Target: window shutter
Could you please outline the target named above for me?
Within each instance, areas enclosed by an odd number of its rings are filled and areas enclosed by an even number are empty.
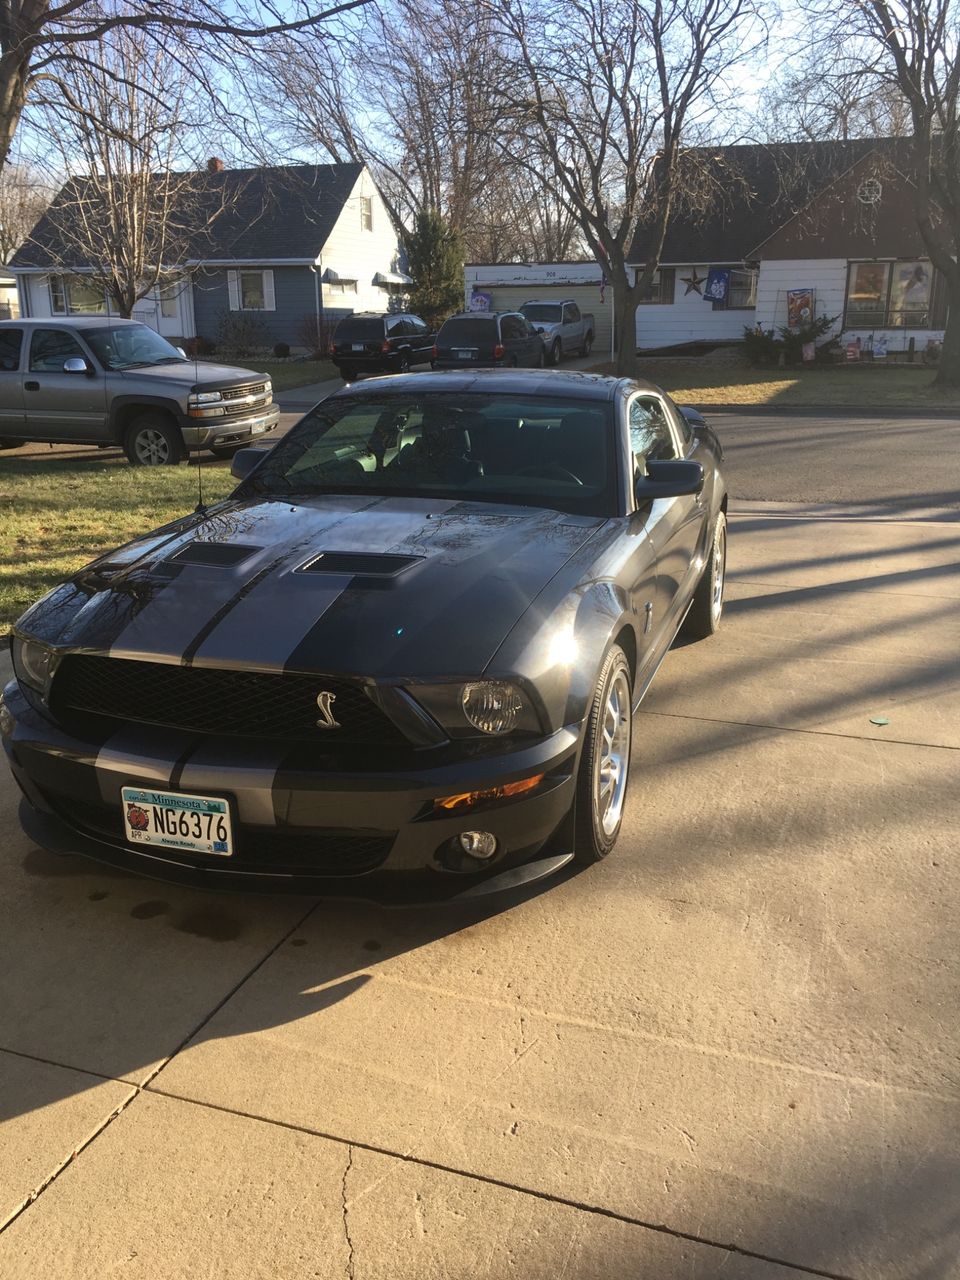
[[[239,273],[235,270],[230,270],[227,272],[228,284],[229,306],[230,311],[239,311],[241,308],[241,303],[239,281]]]
[[[264,309],[268,311],[276,311],[274,280],[274,273],[272,269],[265,269],[262,273],[263,285]]]

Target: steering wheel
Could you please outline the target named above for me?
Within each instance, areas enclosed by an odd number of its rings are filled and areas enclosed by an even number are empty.
[[[569,481],[581,487],[583,486],[583,481],[573,473],[556,463],[537,464],[520,469],[515,474],[519,476],[528,476],[549,479],[558,478]]]

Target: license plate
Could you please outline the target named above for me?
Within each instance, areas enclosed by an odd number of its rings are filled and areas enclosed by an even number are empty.
[[[362,343],[353,343],[351,349],[355,352],[363,352],[366,348],[366,344]]]
[[[133,844],[158,846],[228,858],[233,852],[232,834],[229,805],[225,799],[124,787],[121,793],[126,837]]]
[[[472,359],[475,355],[477,351],[470,349],[466,350],[462,349],[454,349],[453,353],[458,359],[465,360]]]

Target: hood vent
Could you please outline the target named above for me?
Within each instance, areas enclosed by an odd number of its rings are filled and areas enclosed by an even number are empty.
[[[422,559],[422,557],[391,554],[383,554],[332,551],[320,553],[301,567],[297,572],[343,574],[385,578],[395,577]]]
[[[181,564],[185,563],[209,566],[226,567],[236,565],[262,549],[258,546],[243,544],[196,541],[191,541],[169,558],[169,563]]]

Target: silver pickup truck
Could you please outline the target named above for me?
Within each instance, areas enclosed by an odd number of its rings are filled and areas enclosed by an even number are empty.
[[[0,322],[0,448],[13,448],[28,441],[122,446],[131,465],[177,464],[190,451],[205,449],[225,458],[274,429],[280,418],[269,377],[251,370],[194,361],[145,324],[116,318],[72,316]]]
[[[542,334],[548,365],[558,365],[563,357],[575,354],[585,356],[589,354],[594,338],[594,316],[589,313],[581,313],[576,301],[568,300],[529,300],[520,309],[527,320]]]

